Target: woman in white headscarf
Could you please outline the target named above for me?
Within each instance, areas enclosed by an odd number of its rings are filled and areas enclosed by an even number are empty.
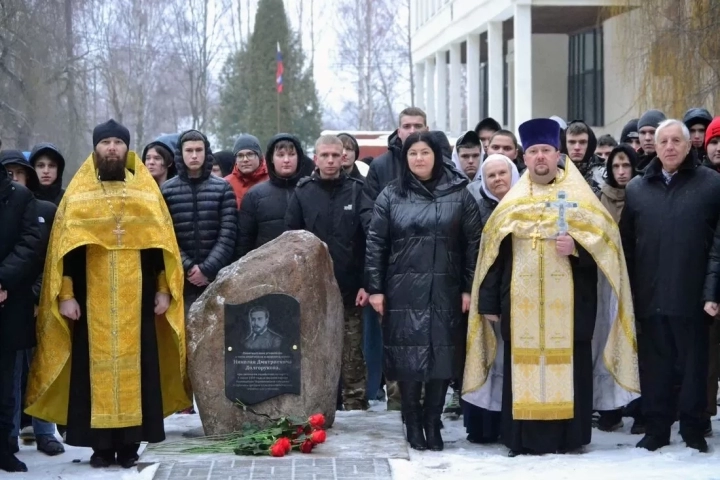
[[[491,397],[490,409],[481,408],[467,401],[463,401],[463,410],[464,424],[469,442],[483,444],[497,442],[500,436],[501,421],[502,387],[504,348],[502,337],[499,330],[501,322],[493,322],[493,328],[495,332],[497,341],[497,354],[490,373],[489,381],[491,388],[486,390]],[[481,213],[481,222],[483,227],[494,210],[505,195],[518,181],[520,177],[516,166],[509,158],[501,154],[492,154],[485,159],[479,170],[480,177],[479,181],[471,183],[468,188],[478,202]]]
[[[479,177],[479,181],[471,183],[468,188],[478,203],[481,211],[481,218],[483,227],[495,208],[512,186],[516,184],[520,177],[517,167],[507,156],[500,154],[492,154],[487,157],[482,164],[478,173]]]

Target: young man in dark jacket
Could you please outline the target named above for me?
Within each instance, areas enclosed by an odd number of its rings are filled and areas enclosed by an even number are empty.
[[[10,439],[12,451],[18,452],[18,439],[20,432],[21,415],[24,396],[23,377],[27,375],[32,359],[33,348],[35,345],[34,336],[35,314],[24,319],[30,327],[31,340],[28,348],[17,352],[14,383],[15,389],[15,405],[14,427]],[[37,279],[30,289],[32,294],[25,297],[28,303],[32,302],[34,311],[39,302],[45,256],[57,207],[53,203],[38,199],[36,202],[41,239],[36,268]],[[22,152],[18,150],[6,150],[0,153],[0,164],[5,167],[13,180],[29,189],[32,193],[37,194],[41,185],[36,172],[25,158]],[[32,417],[32,436],[22,438],[34,439],[38,450],[48,455],[53,456],[64,452],[64,447],[55,437],[55,424],[38,419]],[[28,313],[33,312],[27,307]]]
[[[13,181],[5,167],[0,164],[0,224],[6,228],[0,228],[0,469],[10,472],[26,472],[28,467],[15,457],[10,442],[11,433],[14,427],[15,401],[14,377],[17,351],[32,347],[35,339],[34,325],[26,319],[33,317],[34,301],[32,294],[32,287],[37,277],[38,253],[41,249],[41,236],[36,201],[31,191]]]
[[[635,317],[639,327],[638,348],[643,413],[646,421],[646,435],[636,446],[653,451],[669,444],[671,427],[679,411],[680,434],[688,447],[707,452],[708,446],[704,438],[706,419],[709,317],[718,315],[720,272],[720,174],[695,164],[691,149],[690,135],[686,126],[678,120],[666,120],[656,128],[656,156],[650,163],[644,173],[631,181],[626,188],[624,206],[619,224],[635,309]],[[679,397],[673,392],[679,372],[681,379]]]
[[[705,141],[706,131],[713,118],[709,111],[704,108],[690,108],[685,114],[683,118],[683,122],[690,132],[692,148],[696,155],[697,161],[702,164],[706,161],[707,157],[705,149]]]
[[[357,209],[362,186],[360,181],[347,175],[342,169],[343,143],[337,136],[327,135],[319,138],[315,145],[315,162],[317,168],[313,175],[300,180],[290,200],[285,218],[288,230],[308,230],[327,244],[333,262],[335,276],[343,297],[345,316],[344,342],[342,366],[342,401],[345,410],[365,410],[369,407],[365,392],[366,384],[366,369],[362,349],[363,340],[362,317],[362,307],[367,304],[367,294],[362,287],[365,244],[364,235]]]
[[[64,169],[65,169],[65,160],[59,149],[54,145],[50,143],[41,143],[34,146],[31,152],[29,159],[30,164],[36,171],[41,185],[35,195],[38,199],[53,202],[57,207],[63,197],[64,193],[62,186]]]
[[[278,134],[270,140],[265,156],[270,180],[251,187],[244,196],[238,214],[238,237],[235,254],[236,259],[242,257],[251,251],[273,240],[286,231],[285,216],[289,200],[298,182],[310,169],[313,160],[306,157],[299,140],[290,134]]]
[[[186,276],[184,295],[186,317],[192,303],[198,298],[208,284],[213,281],[220,270],[231,263],[236,237],[236,201],[232,188],[228,182],[221,178],[211,175],[213,163],[209,142],[205,136],[196,130],[189,130],[179,137],[175,160],[178,175],[164,183],[161,190],[172,218]]]

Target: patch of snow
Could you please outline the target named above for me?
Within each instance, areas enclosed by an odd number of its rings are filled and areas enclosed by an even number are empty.
[[[607,433],[593,429],[592,443],[585,448],[585,453],[579,454],[507,457],[508,449],[501,445],[477,445],[467,442],[462,420],[444,420],[443,436],[446,449],[442,452],[418,452],[410,449],[410,460],[390,459],[393,477],[397,479],[411,478],[415,479],[452,480],[463,478],[491,478],[495,480],[573,480],[624,480],[630,479],[655,480],[668,479],[699,480],[720,479],[720,438],[709,438],[710,454],[702,454],[685,446],[678,434],[678,425],[674,427],[670,445],[657,452],[649,452],[634,446],[643,436],[629,434],[633,419],[626,418],[624,427],[619,432]],[[716,419],[713,424],[717,432],[719,427]]]

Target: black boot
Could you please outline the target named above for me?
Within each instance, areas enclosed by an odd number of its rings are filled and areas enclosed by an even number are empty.
[[[655,451],[668,445],[669,445],[669,436],[663,436],[647,434],[639,441],[635,448],[643,448],[649,451]]]
[[[424,415],[423,424],[428,448],[433,451],[442,451],[444,448],[444,443],[441,434],[441,418],[448,386],[448,382],[443,380],[436,380],[425,383]]]
[[[91,467],[96,468],[107,468],[115,463],[115,452],[112,450],[107,450],[93,449],[93,454],[90,459],[90,463]]]
[[[26,465],[15,457],[15,455],[11,452],[10,443],[10,431],[0,431],[0,469],[9,472],[27,472],[28,470]]]
[[[423,432],[422,415],[422,408],[420,401],[422,386],[422,382],[397,382],[401,393],[402,413],[404,420],[406,429],[407,441],[413,449],[422,451],[427,449],[427,443]]]
[[[130,468],[136,465],[139,458],[138,454],[137,454],[139,446],[138,444],[131,444],[123,447],[117,451],[117,463],[123,468]]]

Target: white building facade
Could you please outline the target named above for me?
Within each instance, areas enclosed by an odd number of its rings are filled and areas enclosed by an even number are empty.
[[[611,0],[411,0],[412,57],[414,65],[416,92],[416,105],[427,112],[429,127],[456,135],[475,126],[483,118],[492,117],[511,130],[517,131],[517,126],[527,119],[557,115],[567,120],[582,119],[592,126],[597,133],[610,133],[618,137],[624,124],[639,115],[634,106],[638,88],[634,79],[626,79],[624,55],[617,41],[618,28],[626,28],[629,12],[606,19]]]

